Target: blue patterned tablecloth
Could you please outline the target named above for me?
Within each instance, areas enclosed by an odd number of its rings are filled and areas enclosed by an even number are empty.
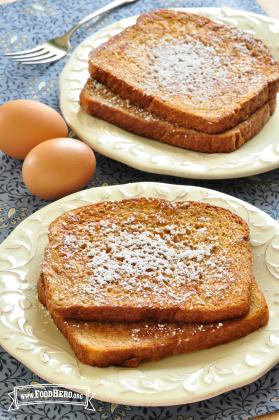
[[[258,381],[250,385],[203,402],[181,406],[158,408],[130,407],[105,403],[98,401],[93,402],[97,411],[95,415],[76,406],[66,405],[31,405],[12,412],[7,411],[11,400],[8,394],[12,391],[14,386],[29,384],[33,382],[44,383],[41,379],[0,348],[0,419],[80,419],[95,418],[120,420],[125,419],[142,419],[159,420],[174,419],[180,420],[247,419],[261,414],[279,410],[279,365]],[[58,76],[68,58],[53,65],[45,65],[34,67],[22,66],[1,57],[1,52],[28,48],[53,36],[61,34],[81,17],[105,4],[107,0],[25,0],[0,7],[0,103],[17,98],[31,98],[40,100],[58,109]],[[265,211],[275,218],[279,218],[279,170],[245,179],[218,181],[197,181],[143,173],[97,154],[97,170],[96,175],[88,187],[142,181],[154,181],[183,184],[190,184],[212,188],[245,200]],[[47,203],[29,194],[22,181],[21,172],[21,162],[0,154],[0,240],[4,239],[19,222]],[[228,6],[263,13],[254,0],[202,1],[140,0],[136,3],[122,8],[84,28],[74,35],[71,43],[75,46],[91,33],[116,20],[148,10],[162,7],[197,6]]]

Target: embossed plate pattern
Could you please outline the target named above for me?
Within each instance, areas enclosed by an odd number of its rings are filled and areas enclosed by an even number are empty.
[[[11,354],[45,380],[54,383],[63,383],[73,390],[77,386],[88,386],[90,391],[97,399],[124,404],[154,406],[183,404],[205,399],[256,380],[279,361],[279,326],[278,322],[279,310],[279,226],[271,217],[254,207],[236,198],[215,191],[197,187],[172,185],[156,183],[137,183],[108,187],[101,187],[80,192],[64,198],[45,207],[24,220],[0,246],[0,344]],[[68,343],[54,325],[45,309],[38,303],[36,286],[47,238],[48,227],[51,221],[64,212],[83,205],[108,200],[116,200],[141,196],[160,197],[172,200],[198,200],[218,205],[230,209],[246,220],[250,227],[256,280],[260,283],[268,302],[270,313],[270,321],[266,327],[244,338],[229,344],[198,352],[170,357],[158,362],[145,363],[135,369],[111,367],[102,369],[88,366],[79,362],[74,355]]]
[[[136,16],[118,22],[105,28],[91,36],[79,45],[66,65],[60,77],[60,106],[65,118],[74,131],[95,150],[111,158],[143,171],[197,179],[223,179],[247,176],[265,172],[279,167],[279,108],[269,122],[258,135],[235,152],[227,154],[207,154],[189,151],[168,145],[132,134],[113,125],[88,115],[79,107],[79,94],[88,76],[87,65],[89,51],[107,40],[114,35],[135,22]],[[192,8],[190,9],[179,9],[204,15],[223,23],[236,26],[251,33],[265,42],[270,48],[274,56],[279,60],[279,21],[271,18],[253,13],[231,9],[207,8]]]

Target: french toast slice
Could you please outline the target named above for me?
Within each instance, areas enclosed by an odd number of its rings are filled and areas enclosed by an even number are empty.
[[[251,290],[251,305],[248,313],[242,318],[207,324],[200,324],[168,323],[145,321],[129,323],[121,322],[108,322],[68,320],[50,312],[54,322],[70,343],[78,359],[85,364],[101,367],[112,365],[117,365],[131,367],[137,367],[142,361],[155,361],[171,355],[210,348],[217,345],[224,344],[244,336],[267,324],[268,320],[268,308],[264,297],[254,279]],[[38,291],[39,299],[43,305],[47,307],[43,277],[42,275],[38,284]]]
[[[233,27],[216,23],[205,17],[172,10],[158,10],[142,14],[134,25],[129,27],[97,48],[92,50],[89,57],[89,71],[92,78],[99,81],[124,98],[159,117],[187,128],[213,134],[224,132],[243,121],[274,96],[279,89],[279,64],[272,56],[265,45],[248,33]]]
[[[46,249],[43,266],[47,303],[50,312],[68,318],[91,320],[136,321],[144,319],[175,321],[208,322],[241,316],[248,312],[250,304],[250,289],[252,277],[252,255],[249,243],[249,229],[247,224],[238,216],[223,208],[200,202],[171,202],[163,199],[147,198],[138,198],[114,202],[104,202],[81,207],[66,213],[59,217],[50,225],[49,236],[49,243]]]
[[[257,110],[244,121],[240,123],[235,127],[220,134],[209,134],[186,128],[159,118],[153,115],[149,112],[137,106],[115,94],[104,85],[93,79],[88,79],[80,95],[80,102],[83,109],[89,114],[113,124],[136,134],[160,141],[161,142],[199,152],[216,153],[225,153],[234,151],[240,147],[259,132],[267,122],[274,112],[276,105],[276,97],[274,97]]]

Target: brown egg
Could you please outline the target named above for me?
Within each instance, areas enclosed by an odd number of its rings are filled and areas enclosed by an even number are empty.
[[[69,138],[58,138],[43,142],[35,147],[29,152],[24,161],[22,170],[24,183],[31,193],[41,198],[49,200],[56,199],[74,192],[81,190],[89,181],[95,172],[96,166],[95,156],[91,148],[81,141]]]
[[[18,159],[24,159],[28,152],[34,147],[45,140],[61,137],[67,137],[68,133],[68,129],[65,122],[58,112],[46,105],[37,101],[20,99],[8,102],[0,106],[0,150],[12,157]]]

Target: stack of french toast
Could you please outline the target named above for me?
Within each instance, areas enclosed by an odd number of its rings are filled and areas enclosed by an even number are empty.
[[[89,57],[89,70],[90,76],[80,95],[81,106],[88,113],[131,132],[166,143],[195,151],[213,153],[234,151],[258,133],[265,125],[275,110],[277,92],[279,88],[279,63],[274,59],[266,46],[249,34],[233,27],[216,23],[205,17],[173,10],[158,10],[141,15],[134,24],[92,51]]]
[[[46,248],[38,290],[40,301],[45,305],[58,329],[65,335],[79,360],[90,365],[102,367],[113,365],[134,367],[145,361],[155,361],[171,355],[199,350],[226,343],[244,336],[265,325],[268,321],[268,309],[263,295],[253,276],[252,255],[249,243],[249,228],[245,221],[228,210],[205,203],[185,201],[175,202],[154,198],[138,198],[112,202],[105,202],[84,206],[63,214],[51,223],[49,231],[49,242]]]

